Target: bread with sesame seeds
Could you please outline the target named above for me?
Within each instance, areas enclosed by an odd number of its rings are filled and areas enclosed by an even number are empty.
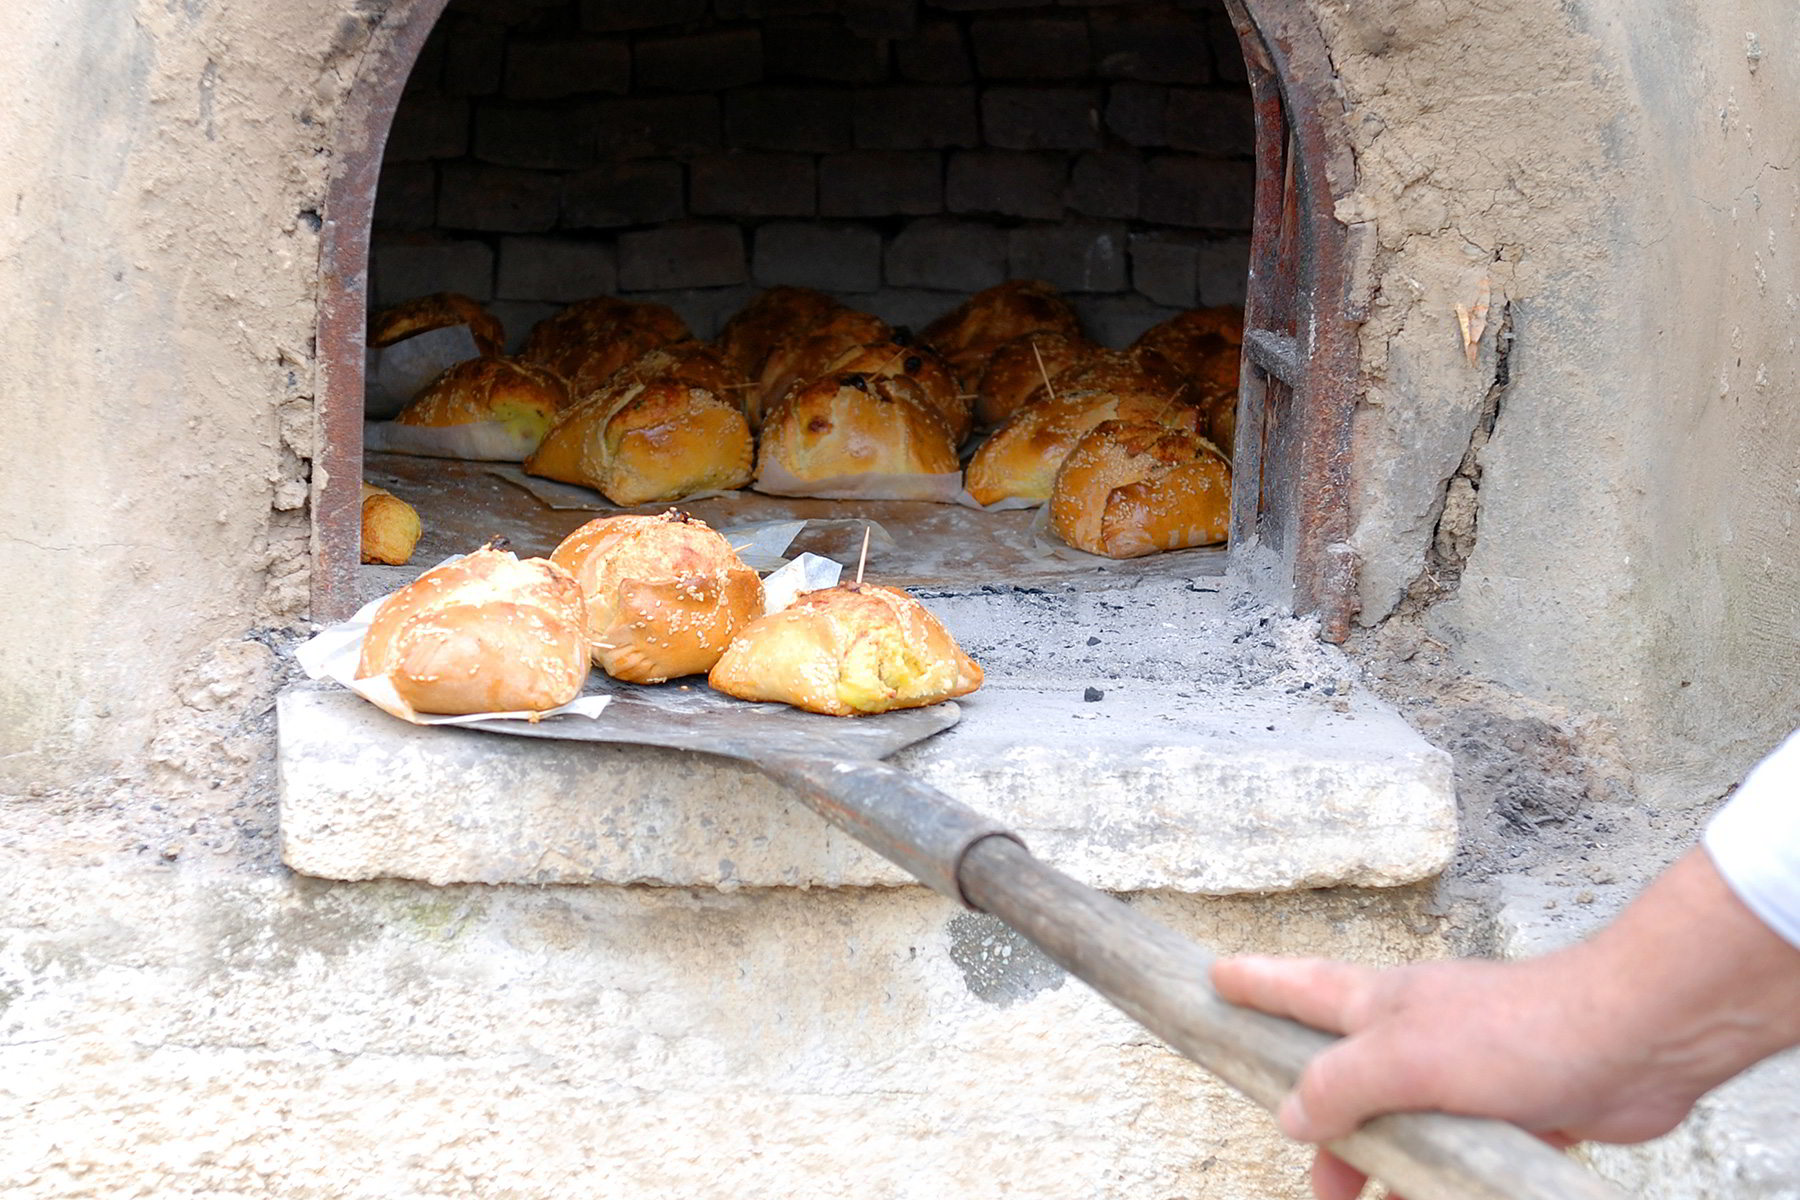
[[[658,516],[624,515],[594,519],[573,532],[552,552],[551,561],[571,572],[584,596],[590,653],[594,662],[613,677],[632,683],[653,683],[710,670],[737,632],[763,613],[763,588],[755,572],[743,564],[727,540],[704,523],[673,510]]]
[[[416,298],[382,309],[370,319],[367,343],[372,348],[386,348],[408,338],[443,328],[466,325],[481,356],[495,356],[503,353],[507,338],[502,324],[471,297],[456,292],[441,292]]]
[[[809,495],[807,484],[856,476],[920,476],[953,474],[960,469],[952,431],[913,380],[905,376],[886,378],[852,373],[820,379],[794,392],[770,414],[763,430],[757,458],[757,487],[767,491],[778,486],[781,494]]]
[[[1196,431],[1201,417],[1195,409],[1155,392],[1095,390],[1059,393],[1056,399],[1031,404],[1015,412],[973,455],[966,473],[966,488],[976,501],[987,506],[1006,499],[1048,500],[1058,468],[1082,437],[1102,422],[1116,419],[1143,420]]]
[[[779,702],[826,715],[851,716],[928,705],[975,691],[983,682],[983,670],[958,647],[949,632],[922,604],[902,590],[877,585],[855,583],[804,593],[791,606],[755,621],[735,639],[708,676],[711,687],[745,700]]]
[[[589,671],[582,593],[570,573],[543,558],[519,559],[508,551],[486,548],[433,569],[388,598],[374,616],[364,640],[356,678],[386,680],[400,704],[420,712],[446,714],[551,710],[578,696]]]
[[[1064,461],[1055,478],[1049,502],[1050,526],[1059,537],[1080,550],[1115,558],[1137,557],[1161,551],[1222,543],[1229,533],[1232,478],[1226,456],[1206,439],[1193,432],[1147,421],[1106,421],[1085,435]]]

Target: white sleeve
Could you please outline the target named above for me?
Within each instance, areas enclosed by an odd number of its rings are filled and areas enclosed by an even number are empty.
[[[1800,730],[1796,732],[1752,770],[1728,804],[1711,820],[1704,834],[1704,845],[1723,878],[1745,904],[1788,942],[1800,948]]]

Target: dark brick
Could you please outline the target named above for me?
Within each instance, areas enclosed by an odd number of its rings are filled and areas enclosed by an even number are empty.
[[[502,299],[564,303],[617,291],[616,251],[611,243],[535,237],[508,237],[501,240],[498,258],[496,296]]]
[[[594,135],[591,125],[562,106],[485,103],[477,108],[474,151],[477,157],[492,164],[558,170],[575,170],[595,162]]]
[[[414,162],[459,157],[468,152],[469,142],[470,106],[467,101],[432,93],[412,93],[408,92],[398,105],[385,150],[385,162]]]
[[[506,334],[507,353],[516,353],[536,323],[556,313],[563,306],[559,303],[495,299],[485,305],[488,313],[501,322]]]
[[[956,12],[966,12],[1037,7],[1042,4],[1042,0],[925,0],[930,7]]]
[[[405,87],[407,91],[435,91],[442,89],[445,62],[448,48],[448,37],[451,21],[441,19],[434,27],[408,75]]]
[[[839,292],[874,291],[881,283],[882,238],[878,231],[863,226],[786,222],[767,224],[758,229],[755,240],[754,277],[759,286],[799,286]]]
[[[451,94],[468,96],[491,95],[501,91],[505,52],[505,27],[497,22],[459,14],[445,16],[443,24],[447,29],[442,74],[444,90]]]
[[[690,179],[689,209],[692,214],[761,217],[813,215],[817,209],[816,170],[812,156],[775,153],[729,153],[693,159],[689,165]]]
[[[715,13],[719,18],[729,20],[808,15],[833,12],[836,7],[835,0],[715,0]]]
[[[863,36],[899,39],[912,37],[918,30],[918,0],[841,0],[838,6],[848,27]]]
[[[388,163],[382,166],[375,200],[373,223],[376,228],[395,230],[417,230],[432,228],[436,219],[436,167],[425,163]]]
[[[563,38],[513,38],[507,52],[505,90],[509,97],[525,100],[553,99],[578,94],[595,93],[626,94],[631,87],[631,59],[629,47],[622,39],[607,40]]]
[[[1166,116],[1168,89],[1154,85],[1131,83],[1118,83],[1109,88],[1105,112],[1105,124],[1110,131],[1133,146],[1142,147],[1164,146],[1168,144]]]
[[[744,282],[748,279],[742,232],[735,225],[720,223],[669,224],[657,229],[621,234],[618,245],[619,283],[621,290],[636,291],[676,288],[727,286]]]
[[[650,28],[689,22],[704,16],[708,6],[707,0],[581,0],[581,23],[583,28],[595,32],[610,32]]]
[[[1134,234],[1130,240],[1131,274],[1132,287],[1145,297],[1159,304],[1190,309],[1197,303],[1197,249],[1202,242],[1198,236],[1178,233],[1158,232]]]
[[[554,174],[481,164],[454,163],[441,166],[437,224],[444,229],[463,229],[496,232],[539,232],[553,228],[557,221],[561,178]]]
[[[943,163],[936,151],[860,151],[824,157],[819,166],[819,212],[825,216],[849,217],[933,214],[943,209]]]
[[[1255,153],[1254,108],[1247,93],[1191,89],[1172,89],[1169,95],[1167,121],[1169,144],[1179,149],[1196,150],[1219,156],[1249,156]]]
[[[976,63],[982,77],[989,79],[1080,79],[1089,76],[1091,55],[1086,18],[1073,15],[1025,16],[1021,17],[994,17],[974,20],[969,28]]]
[[[1062,215],[1068,166],[1063,156],[1019,151],[989,150],[953,154],[948,162],[946,182],[946,208],[953,213],[979,213],[1052,220]]]
[[[831,88],[760,87],[733,92],[725,98],[725,125],[727,142],[734,148],[823,153],[848,149],[851,144],[852,116],[841,91]]]
[[[1245,303],[1250,246],[1248,237],[1207,241],[1199,247],[1196,254],[1198,304],[1206,306],[1228,304],[1241,305]]]
[[[1207,33],[1213,49],[1216,78],[1223,82],[1241,84],[1248,83],[1248,72],[1241,43],[1227,13],[1216,4],[1209,4],[1205,14]]]
[[[1151,160],[1147,167],[1140,204],[1140,217],[1145,221],[1158,224],[1238,231],[1250,230],[1254,203],[1252,164],[1187,156],[1165,156]]]
[[[1009,270],[1014,278],[1040,279],[1066,292],[1112,292],[1124,289],[1127,275],[1127,231],[1123,223],[1096,223],[1071,221],[1048,225],[1027,226],[1012,230],[1009,236]]]
[[[1178,314],[1182,310],[1153,304],[1135,293],[1116,295],[1077,294],[1072,298],[1083,329],[1096,341],[1103,345],[1118,348],[1129,346],[1148,329]]]
[[[683,169],[678,162],[657,160],[609,164],[563,178],[562,225],[568,228],[603,228],[654,223],[677,218],[685,213]]]
[[[968,289],[940,290],[885,288],[866,297],[859,297],[846,301],[854,307],[873,313],[897,329],[917,330],[921,329],[968,298]],[[998,269],[1004,271],[1003,261]],[[976,285],[976,290],[987,285]]]
[[[494,255],[492,249],[483,241],[410,236],[376,240],[371,253],[371,276],[374,305],[382,306],[445,290],[462,292],[482,301],[493,296]]]
[[[953,21],[935,20],[921,23],[915,36],[896,42],[893,48],[896,70],[900,78],[921,83],[951,84],[968,82],[974,79],[973,61],[966,37],[960,25]]]
[[[678,155],[714,150],[722,146],[718,99],[711,95],[631,97],[596,102],[587,111],[597,135],[597,152],[602,158]]]
[[[921,149],[951,147],[974,147],[981,144],[976,91],[971,87],[928,86],[859,89],[854,96],[855,141],[859,147],[877,149]]]
[[[1079,155],[1072,166],[1067,205],[1074,212],[1098,218],[1134,219],[1138,213],[1143,165],[1141,157],[1132,151],[1111,151]]]
[[[1091,148],[1100,146],[1099,117],[1100,92],[1096,89],[1064,87],[994,88],[984,92],[981,101],[983,127],[988,145],[1002,148],[1026,150]]]
[[[1165,83],[1196,84],[1212,80],[1212,49],[1204,17],[1159,6],[1094,12],[1091,16],[1091,30],[1099,72],[1106,77]]]
[[[973,222],[938,218],[915,221],[907,225],[886,248],[885,275],[889,287],[916,287],[948,289],[965,293],[996,285],[1007,277],[1007,232],[992,226]]]
[[[857,35],[838,19],[810,19],[771,21],[763,26],[764,67],[769,77],[854,83],[876,83],[887,78],[888,47],[886,41]]]
[[[715,29],[669,37],[647,37],[636,40],[634,85],[641,89],[683,91],[716,91],[759,82],[764,74],[760,31],[753,28]]]

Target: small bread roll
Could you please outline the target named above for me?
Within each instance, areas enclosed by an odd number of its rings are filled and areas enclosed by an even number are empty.
[[[1044,398],[1044,384],[1102,349],[1098,344],[1075,334],[1041,331],[1009,341],[995,350],[981,374],[977,388],[976,417],[983,426],[998,425],[1029,401]]]
[[[719,335],[718,344],[728,364],[746,378],[757,378],[767,356],[777,341],[802,335],[846,306],[822,292],[804,288],[783,286],[764,291],[730,319]]]
[[[615,383],[561,414],[536,451],[522,465],[527,473],[595,488],[614,503],[623,506],[675,500],[702,491],[736,489],[750,481],[754,450],[748,424],[736,406],[709,391],[665,379],[648,382],[616,377]]]
[[[782,702],[819,714],[850,716],[928,705],[975,691],[983,682],[983,670],[958,647],[949,633],[933,615],[903,590],[868,584],[847,584],[802,594],[791,606],[755,621],[738,636],[708,675],[713,688],[744,700]]]
[[[858,374],[871,378],[907,378],[916,384],[929,405],[950,427],[955,444],[960,445],[973,428],[972,398],[959,392],[954,376],[942,359],[927,347],[888,340],[846,349],[825,366],[822,377]]]
[[[1001,346],[1033,332],[1055,332],[1075,337],[1080,335],[1079,323],[1071,306],[1049,285],[1041,282],[1015,280],[981,291],[960,306],[930,323],[918,339],[941,354],[957,377],[962,391],[974,392],[990,355]]]
[[[407,301],[380,311],[371,319],[368,334],[368,346],[375,348],[384,348],[416,335],[458,325],[467,325],[480,355],[487,356],[500,355],[504,350],[506,339],[502,324],[471,297],[456,292],[441,292]]]
[[[1106,421],[1084,436],[1058,470],[1049,501],[1050,525],[1057,535],[1076,548],[1115,558],[1135,557],[1162,551],[1224,542],[1230,529],[1231,470],[1225,457],[1211,442],[1191,432],[1150,422]]]
[[[1104,421],[1119,419],[1141,420],[1194,431],[1199,427],[1199,412],[1155,392],[1072,392],[1020,409],[978,449],[968,466],[965,485],[973,498],[984,505],[1010,498],[1044,500],[1049,497],[1058,467],[1084,435]]]
[[[357,679],[384,679],[402,708],[438,714],[547,710],[569,702],[579,694],[589,671],[581,591],[568,571],[543,559],[518,559],[509,552],[485,548],[459,560],[430,570],[389,598],[377,612],[365,637]]]
[[[654,683],[711,669],[736,634],[763,613],[763,589],[755,572],[743,564],[725,538],[702,522],[672,510],[657,516],[625,515],[595,519],[575,530],[552,554],[551,560],[571,572],[585,597],[589,647],[594,662],[613,677],[633,683]]]
[[[905,376],[878,378],[850,374],[820,379],[794,392],[770,415],[763,429],[757,460],[757,481],[761,485],[774,467],[803,482],[860,474],[905,475],[950,473],[960,468],[952,433],[913,380]]]
[[[396,424],[438,427],[498,421],[514,434],[541,441],[567,395],[561,379],[550,371],[517,359],[502,357],[482,357],[451,366],[430,383],[394,419]]]
[[[518,356],[554,371],[567,381],[570,405],[580,401],[624,367],[651,350],[693,337],[687,326],[672,309],[660,304],[630,302],[603,296],[574,303],[533,326]]]
[[[790,392],[823,377],[830,362],[847,351],[860,346],[889,339],[893,333],[885,322],[869,314],[847,308],[841,308],[802,333],[778,339],[767,355],[746,408],[746,414],[753,427],[760,429],[762,421]]]
[[[408,562],[422,533],[422,526],[417,511],[411,506],[384,489],[365,483],[361,490],[361,562],[403,565]]]

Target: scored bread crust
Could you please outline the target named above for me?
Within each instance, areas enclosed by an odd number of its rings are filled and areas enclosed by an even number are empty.
[[[585,598],[590,653],[594,662],[611,676],[633,683],[656,683],[709,670],[739,631],[763,613],[763,588],[755,572],[744,565],[725,538],[704,523],[673,511],[656,516],[626,515],[594,519],[576,530],[557,547],[550,559],[573,574]]]
[[[752,623],[734,641],[709,674],[708,683],[718,690],[745,700],[783,702],[815,713],[850,716],[932,704],[975,691],[983,681],[983,670],[959,648],[944,626],[914,598],[898,589],[869,584],[848,584],[802,594],[791,606]]]
[[[568,381],[569,404],[578,403],[620,370],[651,350],[693,338],[684,321],[667,305],[626,301],[603,295],[571,304],[534,325],[519,352],[519,357],[551,369]]]
[[[368,334],[368,345],[373,348],[384,348],[416,335],[458,325],[467,325],[480,356],[494,356],[503,353],[507,341],[502,323],[471,297],[457,292],[440,292],[406,301],[381,310],[371,318]]]
[[[966,488],[977,502],[986,505],[1010,498],[1046,500],[1050,495],[1057,470],[1082,437],[1103,422],[1116,419],[1141,420],[1194,431],[1199,427],[1199,412],[1158,393],[1091,391],[1068,393],[1018,410],[976,451],[967,468]]]
[[[1207,439],[1188,431],[1142,421],[1106,421],[1085,435],[1059,468],[1049,501],[1050,527],[1060,538],[1078,549],[1115,558],[1136,557],[1160,551],[1215,544],[1225,540],[1230,527],[1231,469],[1223,453]]]
[[[847,306],[822,292],[800,287],[782,286],[763,291],[728,321],[720,333],[717,343],[728,364],[745,378],[757,378],[770,351],[779,340],[805,333]]]
[[[389,598],[377,612],[364,639],[357,679],[385,678],[402,701],[419,712],[446,714],[510,711],[544,711],[569,702],[579,694],[589,671],[582,595],[571,574],[545,559],[518,559],[509,552],[485,548],[456,561],[430,570]]]
[[[793,391],[823,377],[830,362],[848,350],[870,343],[884,341],[893,336],[889,325],[873,315],[843,306],[804,331],[778,338],[769,351],[747,397],[746,414],[754,428],[759,428],[770,412]]]
[[[505,357],[482,357],[458,363],[436,376],[393,421],[402,425],[441,427],[496,421],[541,440],[567,398],[561,377],[532,363]]]
[[[386,490],[364,482],[361,488],[360,526],[361,532],[360,560],[364,563],[403,565],[408,562],[422,533],[422,527],[418,513],[412,506]]]
[[[954,442],[959,445],[973,429],[972,397],[960,392],[954,376],[942,359],[927,347],[888,340],[847,348],[826,365],[821,377],[857,374],[870,378],[906,378],[915,383],[928,404],[950,428]]]
[[[1002,422],[1027,403],[1044,397],[1043,385],[1102,349],[1099,345],[1079,335],[1047,331],[1039,331],[1016,338],[995,349],[981,373],[977,389],[976,416],[983,426],[992,426]]]
[[[522,465],[527,473],[595,488],[615,504],[625,506],[678,499],[701,491],[738,489],[750,481],[755,447],[746,421],[737,406],[707,390],[664,378],[645,382],[621,375],[605,388],[560,415],[535,452]]]
[[[953,434],[915,381],[905,376],[873,378],[854,373],[822,378],[793,392],[770,414],[762,431],[755,470],[759,481],[774,467],[800,480],[818,480],[865,474],[890,475],[946,474],[960,469]]]
[[[950,312],[936,319],[919,335],[919,340],[937,351],[951,367],[964,391],[974,391],[989,356],[1000,346],[1031,333],[1042,331],[1079,336],[1081,327],[1072,306],[1051,286],[1040,281],[1014,280],[981,291]]]
[[[1189,383],[1191,398],[1204,411],[1206,435],[1229,455],[1234,446],[1243,333],[1242,310],[1231,305],[1185,311],[1146,331],[1134,344],[1133,352],[1156,355],[1170,363]]]

